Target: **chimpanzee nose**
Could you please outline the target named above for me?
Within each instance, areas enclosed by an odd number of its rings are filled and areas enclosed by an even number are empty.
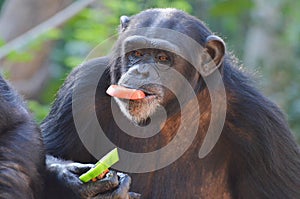
[[[158,79],[159,78],[159,74],[157,70],[156,69],[155,64],[151,64],[147,63],[148,64],[138,64],[130,68],[128,72],[128,75],[133,76],[133,78],[138,79],[149,81],[153,81]]]
[[[139,65],[139,66],[134,68],[133,71],[132,71],[135,76],[141,76],[143,78],[148,78],[150,74],[149,70],[149,66],[147,66],[143,64],[144,65]]]

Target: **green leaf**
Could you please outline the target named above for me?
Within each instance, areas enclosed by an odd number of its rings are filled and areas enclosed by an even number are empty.
[[[8,54],[7,59],[8,60],[14,62],[24,63],[25,62],[30,62],[33,58],[33,54],[28,52],[22,52],[12,51],[12,52]]]
[[[171,7],[179,9],[189,13],[191,13],[192,9],[192,7],[188,2],[184,1],[173,1],[175,2],[171,2]]]
[[[4,46],[6,42],[4,41],[5,40],[0,37],[0,47]]]
[[[252,1],[250,0],[246,0],[242,1],[238,0],[222,0],[214,4],[213,5],[210,9],[210,12],[212,16],[214,16],[218,17],[232,15],[234,16],[242,14],[246,11],[249,11],[253,6],[254,5]]]
[[[60,30],[56,28],[54,29],[52,29],[49,31],[44,35],[45,39],[50,40],[56,40],[61,38],[62,34],[61,30]]]
[[[42,105],[38,102],[33,100],[29,100],[31,101],[28,101],[28,106],[30,111],[34,114],[35,118],[38,123],[42,122],[42,121],[48,114],[49,110],[49,106],[45,105]]]
[[[65,63],[67,67],[74,68],[80,64],[82,63],[83,59],[84,58],[80,58],[73,56],[69,56],[71,57],[67,57],[64,62]]]

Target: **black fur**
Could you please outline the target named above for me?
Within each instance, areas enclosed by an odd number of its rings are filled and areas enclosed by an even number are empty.
[[[262,95],[252,84],[248,77],[239,67],[231,55],[226,54],[225,59],[220,69],[226,89],[227,101],[227,115],[225,124],[221,137],[211,153],[203,159],[199,159],[197,155],[210,120],[210,100],[208,90],[200,77],[197,96],[200,104],[201,113],[199,130],[196,138],[186,153],[175,162],[167,167],[154,172],[131,175],[133,179],[132,190],[141,193],[144,198],[258,198],[300,198],[300,154],[299,149],[290,131],[284,116],[276,105]],[[180,113],[173,115],[165,125],[160,136],[152,138],[146,142],[141,141],[137,144],[131,144],[135,140],[129,139],[116,125],[112,119],[110,101],[110,97],[104,93],[110,83],[116,83],[120,77],[121,71],[120,60],[105,58],[101,58],[87,63],[73,71],[60,91],[49,115],[43,123],[42,129],[47,152],[56,156],[78,161],[87,162],[96,160],[84,149],[77,135],[72,116],[72,91],[77,72],[87,70],[98,62],[108,61],[107,71],[111,70],[111,75],[107,72],[99,84],[96,99],[96,110],[103,128],[110,137],[118,141],[119,146],[129,148],[134,151],[146,149],[150,151],[156,149],[157,145],[162,146],[166,145],[176,131],[180,117]],[[191,37],[199,43],[204,46],[206,38],[213,33],[199,20],[181,11],[173,9],[150,9],[130,18],[129,24],[121,34],[130,28],[151,27],[163,27],[179,31]],[[190,117],[191,125],[193,125],[193,107],[186,107],[191,109]],[[117,58],[120,54],[116,51],[113,58]],[[118,40],[116,46],[120,45],[122,41]]]
[[[31,199],[38,199],[42,198],[43,185],[44,161],[44,156],[40,130],[39,129],[33,120],[30,114],[27,110],[22,100],[0,75],[0,198],[7,199],[14,199],[18,198]]]

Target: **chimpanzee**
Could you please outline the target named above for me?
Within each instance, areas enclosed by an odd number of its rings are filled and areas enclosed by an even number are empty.
[[[82,64],[71,73],[60,90],[49,114],[42,124],[42,133],[47,153],[56,157],[83,163],[95,162],[98,157],[94,157],[88,145],[83,143],[81,131],[86,128],[85,135],[90,135],[89,127],[96,123],[89,123],[89,118],[78,125],[74,115],[78,114],[84,117],[90,112],[96,111],[97,120],[106,136],[121,150],[133,153],[148,154],[163,150],[175,140],[174,151],[168,151],[147,162],[129,161],[123,171],[130,171],[133,182],[130,189],[141,194],[143,198],[294,198],[300,198],[300,152],[284,117],[278,107],[259,92],[252,84],[251,79],[239,66],[235,58],[226,51],[224,40],[214,35],[201,21],[177,9],[149,9],[131,17],[122,16],[119,35],[111,54]],[[225,116],[221,133],[212,149],[206,154],[199,156],[199,149],[206,143],[209,130],[219,124],[211,123],[216,116],[222,124],[222,112],[214,112],[223,103],[225,104]],[[162,167],[157,165],[176,154],[188,140],[193,128],[197,130],[190,145],[180,154],[178,159]],[[94,98],[90,104],[83,103],[90,100],[93,96],[87,95],[93,85],[88,75],[99,76]],[[215,79],[219,74],[224,86],[225,95],[218,95],[218,87],[214,87]],[[158,133],[147,137],[148,127],[156,120],[160,128]],[[130,136],[124,127],[117,124],[117,117],[127,125],[137,125],[129,132],[139,136]],[[104,153],[101,149],[102,141],[92,138],[90,145],[99,149],[99,153]],[[73,95],[78,85],[82,88],[80,95]],[[158,113],[162,107],[165,117],[160,117]],[[143,168],[149,166],[154,169],[142,172]],[[73,104],[81,100],[82,104],[79,108]],[[105,71],[101,74],[96,72],[100,67]],[[107,90],[111,85],[115,86],[113,90]],[[138,93],[135,100],[131,96]],[[193,41],[203,48],[198,48]],[[175,137],[180,133],[181,139]],[[130,168],[142,169],[134,171]],[[127,159],[120,154],[121,159]]]

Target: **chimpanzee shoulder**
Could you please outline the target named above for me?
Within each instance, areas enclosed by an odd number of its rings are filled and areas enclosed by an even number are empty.
[[[74,87],[81,73],[84,73],[89,70],[94,70],[94,67],[102,67],[107,64],[108,66],[108,57],[102,57],[100,58],[92,59],[82,64],[71,72],[65,81],[63,85],[57,94],[55,102],[53,104],[49,114],[44,120],[41,125],[43,140],[45,144],[46,153],[52,155],[56,157],[60,157],[65,159],[83,162],[88,162],[95,161],[94,157],[90,155],[86,156],[88,153],[84,146],[82,144],[77,134],[72,113],[72,103],[73,93]],[[102,90],[108,87],[110,80],[109,68],[107,68],[99,83],[99,86],[103,87]],[[89,79],[86,79],[87,87],[89,84]]]

